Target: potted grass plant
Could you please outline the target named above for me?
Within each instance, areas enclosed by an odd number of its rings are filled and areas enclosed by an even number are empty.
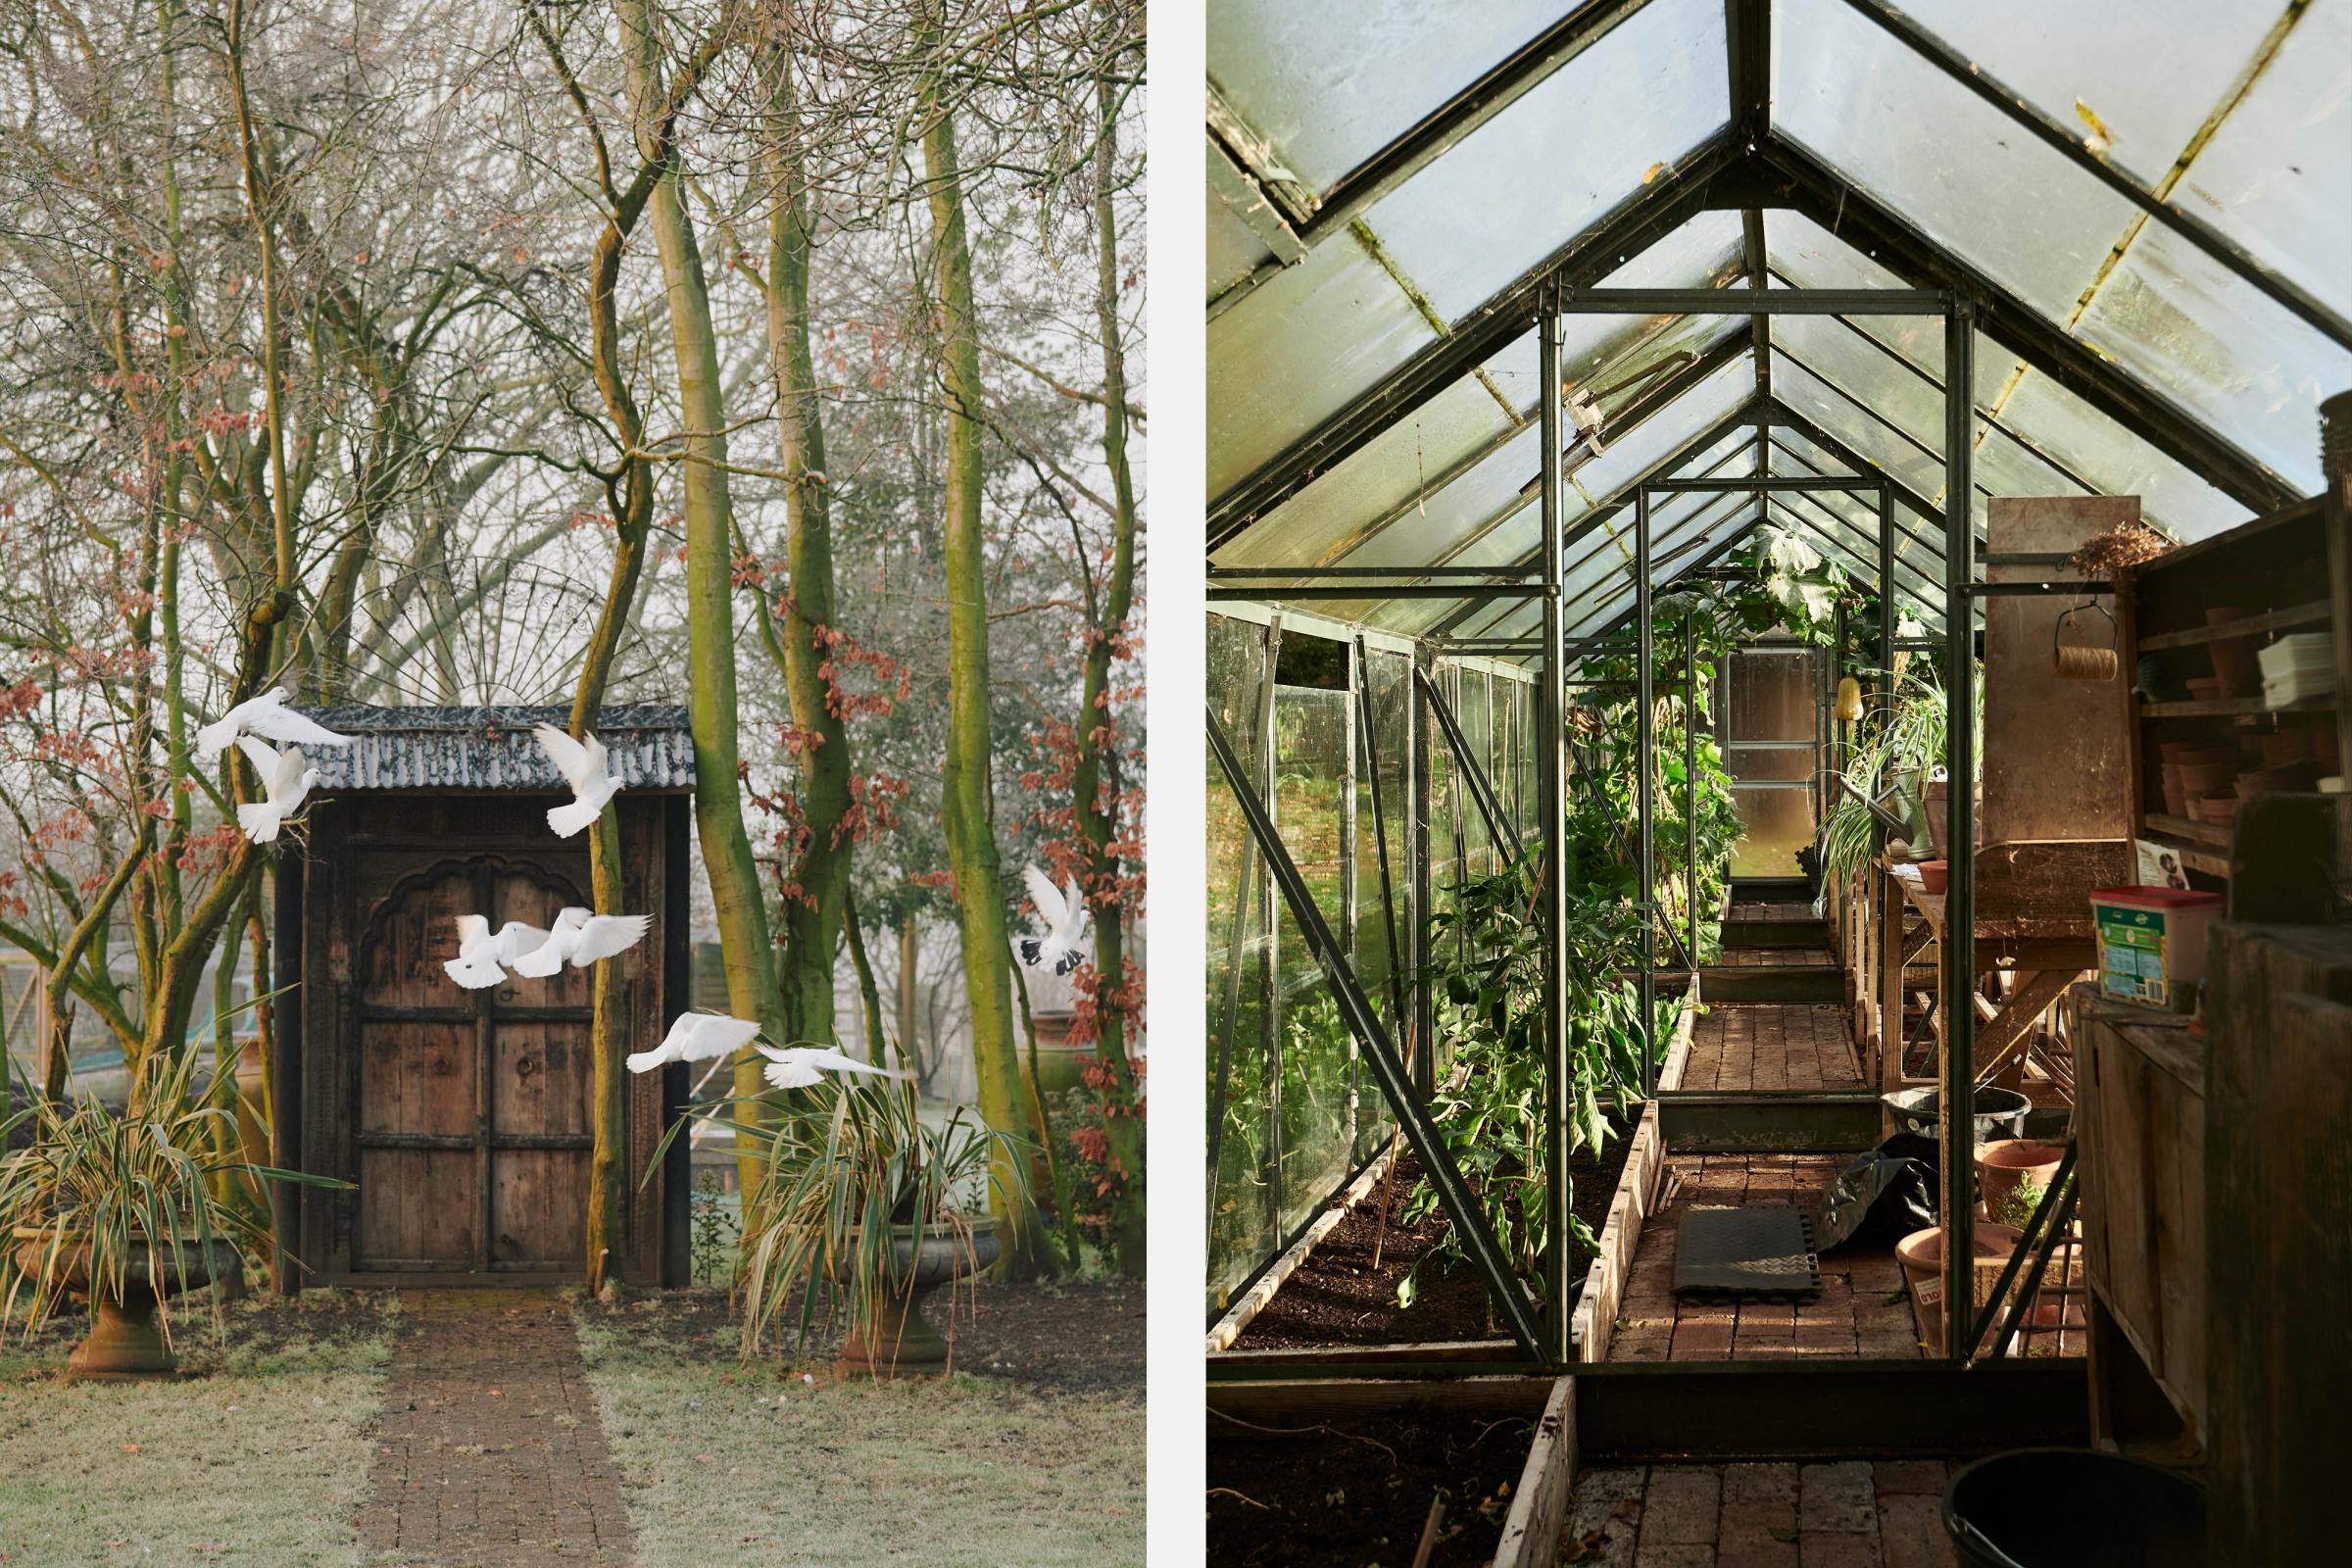
[[[848,1370],[875,1374],[933,1371],[945,1365],[950,1347],[922,1310],[934,1292],[994,1265],[1002,1244],[986,1215],[990,1195],[1023,1202],[1024,1141],[981,1124],[961,1106],[942,1119],[926,1118],[913,1085],[889,1079],[827,1080],[801,1103],[764,1106],[768,1120],[747,1129],[735,1124],[723,1103],[700,1107],[697,1116],[729,1114],[728,1127],[751,1138],[760,1174],[745,1203],[737,1265],[745,1355],[756,1354],[767,1336],[791,1332],[798,1345],[836,1310],[850,1322],[841,1356]]]
[[[92,1327],[69,1357],[69,1373],[81,1378],[125,1379],[168,1375],[176,1368],[169,1298],[224,1278],[239,1265],[239,1249],[260,1252],[272,1244],[268,1227],[232,1196],[242,1184],[279,1180],[337,1187],[341,1182],[260,1166],[241,1156],[231,1109],[213,1094],[191,1095],[194,1053],[146,1067],[133,1079],[130,1110],[119,1114],[95,1099],[53,1102],[35,1095],[0,1127],[0,1235],[6,1236],[0,1332],[21,1320],[29,1335],[74,1296],[86,1298]],[[30,1142],[11,1148],[26,1126]]]

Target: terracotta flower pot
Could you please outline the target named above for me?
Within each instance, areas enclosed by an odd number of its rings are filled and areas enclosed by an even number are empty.
[[[1896,1250],[1912,1298],[1920,1336],[1931,1355],[1943,1355],[1945,1344],[1942,1260],[1943,1234],[1939,1226],[1912,1232],[1897,1243]],[[1975,1257],[1973,1306],[1979,1310],[1991,1298],[1999,1274],[2021,1240],[2021,1233],[2010,1226],[1980,1222],[1972,1227],[1972,1245]]]
[[[923,1316],[923,1303],[938,1288],[990,1267],[997,1260],[1002,1245],[995,1229],[958,1229],[934,1224],[917,1233],[911,1225],[893,1230],[894,1270],[907,1284],[899,1296],[866,1303],[840,1351],[846,1371],[879,1376],[897,1373],[920,1375],[940,1370],[948,1359],[949,1344]]]
[[[2209,650],[2220,690],[2230,696],[2253,696],[2259,691],[2261,682],[2258,660],[2253,640],[2246,638],[2227,638],[2210,643]],[[2246,617],[2246,612],[2236,607],[2214,607],[2205,612],[2208,626],[2216,626]]]
[[[120,1380],[168,1376],[176,1370],[177,1359],[157,1324],[157,1303],[161,1296],[200,1288],[238,1267],[233,1248],[224,1242],[157,1248],[145,1241],[134,1241],[125,1263],[120,1299],[98,1295],[93,1327],[68,1358],[68,1371],[76,1378]],[[18,1268],[35,1276],[46,1266],[56,1271],[54,1283],[75,1293],[88,1293],[91,1287],[89,1244],[70,1236],[50,1261],[52,1230],[20,1226],[11,1233]]]
[[[1980,1146],[1975,1156],[1981,1198],[1988,1214],[1999,1214],[2022,1186],[2029,1183],[2046,1189],[2055,1175],[2064,1151],[2034,1140],[1998,1140]]]
[[[1948,860],[1939,858],[1918,862],[1921,879],[1922,891],[1931,895],[1942,895],[1948,886]]]

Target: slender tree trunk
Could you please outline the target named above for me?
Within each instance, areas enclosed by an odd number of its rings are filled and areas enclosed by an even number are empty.
[[[1110,1243],[1115,1262],[1121,1273],[1140,1279],[1145,1271],[1145,1168],[1140,1098],[1126,1040],[1128,1017],[1141,1011],[1128,994],[1123,924],[1127,895],[1117,846],[1117,739],[1111,715],[1109,676],[1132,612],[1137,517],[1127,444],[1127,390],[1119,305],[1117,236],[1112,198],[1116,157],[1114,89],[1107,81],[1097,84],[1102,123],[1097,155],[1098,322],[1103,357],[1104,459],[1113,482],[1114,537],[1110,576],[1086,650],[1073,782],[1076,826],[1085,848],[1089,901],[1094,912],[1098,1052],[1110,1076],[1105,1131],[1110,1160],[1122,1185],[1112,1207]]]
[[[1023,1126],[1019,1072],[1009,1000],[1008,937],[998,847],[994,835],[986,572],[983,545],[982,394],[971,261],[964,221],[954,123],[935,74],[926,73],[920,90],[925,171],[934,232],[932,266],[948,427],[943,552],[949,626],[949,717],[943,783],[943,823],[952,867],[981,1111],[991,1126],[1008,1132]],[[1041,1259],[1027,1202],[1004,1196],[1018,1193],[1018,1154],[999,1159],[997,1210],[1011,1233],[1005,1254],[1010,1272],[1030,1273]]]
[[[771,198],[766,302],[768,346],[776,386],[779,444],[786,486],[788,590],[782,602],[778,636],[798,753],[797,770],[802,841],[791,848],[782,917],[782,992],[788,1025],[795,1039],[829,1045],[835,1040],[833,956],[843,924],[852,851],[844,830],[852,803],[849,738],[821,669],[828,655],[819,642],[835,622],[835,587],[821,415],[809,344],[808,302],[810,257],[809,211],[784,18],[777,16],[761,43],[760,66],[766,104],[760,162]]]
[[[791,1039],[758,868],[742,810],[732,565],[733,529],[722,387],[707,281],[694,226],[684,205],[675,149],[644,146],[639,149],[663,165],[648,206],[665,283],[681,421],[690,433],[682,443],[689,653],[689,712],[696,766],[696,823],[718,926],[731,1013],[760,1023],[772,1041]],[[615,0],[631,100],[641,126],[662,99],[660,46],[653,34],[650,0]],[[734,1063],[733,1084],[741,1118],[754,1119],[762,1086],[757,1054],[746,1051]],[[750,1140],[738,1140],[739,1171],[749,1193],[760,1168]]]

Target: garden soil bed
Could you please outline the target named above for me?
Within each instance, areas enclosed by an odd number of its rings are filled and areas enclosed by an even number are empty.
[[[1531,1419],[1470,1412],[1356,1417],[1273,1437],[1211,1415],[1207,1462],[1207,1563],[1218,1568],[1323,1568],[1330,1564],[1411,1563],[1435,1496],[1445,1498],[1439,1538],[1428,1561],[1434,1568],[1491,1562],[1534,1438]]]
[[[1398,1306],[1395,1292],[1408,1270],[1443,1241],[1450,1221],[1440,1207],[1409,1228],[1398,1222],[1407,1198],[1422,1177],[1419,1158],[1405,1147],[1396,1161],[1392,1206],[1384,1238],[1381,1232],[1381,1198],[1389,1183],[1381,1183],[1320,1243],[1236,1340],[1236,1350],[1438,1343],[1501,1337],[1492,1323],[1484,1283],[1466,1259],[1443,1270],[1433,1265],[1416,1275],[1417,1298],[1411,1307]],[[1613,1135],[1599,1158],[1583,1150],[1570,1159],[1573,1210],[1597,1236],[1605,1221],[1631,1148],[1630,1129],[1612,1125]],[[1381,1266],[1371,1266],[1378,1240]]]

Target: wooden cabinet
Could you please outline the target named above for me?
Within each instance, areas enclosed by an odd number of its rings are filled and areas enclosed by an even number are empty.
[[[2170,1457],[2192,1457],[2203,1437],[2207,1338],[2206,1113],[2207,1044],[2180,1017],[2102,999],[2087,982],[2073,988],[2078,1154],[2082,1185],[2081,1217],[2091,1297],[2092,1427],[2094,1438],[2115,1445],[2175,1438],[2150,1419],[2144,1385],[2152,1384],[2179,1422],[2178,1441],[2165,1443]]]
[[[2198,816],[2194,801],[2167,801],[2162,773],[2164,744],[2218,749],[2233,756],[2233,776],[2267,765],[2305,763],[2313,779],[2343,769],[2339,691],[2272,710],[2256,688],[2217,694],[2190,686],[2218,680],[2235,664],[2239,684],[2257,647],[2282,635],[2315,632],[2333,635],[2340,662],[2347,629],[2339,624],[2329,584],[2346,570],[2343,526],[2325,500],[2316,497],[2171,552],[2122,574],[2117,599],[2128,750],[2126,762],[2131,835],[2169,848],[2210,887],[2228,878],[2231,828]]]

